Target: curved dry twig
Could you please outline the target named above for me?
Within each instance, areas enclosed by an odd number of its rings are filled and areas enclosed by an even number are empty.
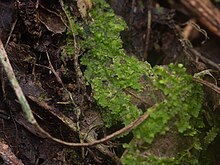
[[[220,88],[217,86],[207,81],[201,79],[195,78],[193,78],[193,80],[208,87],[219,94],[220,94]]]

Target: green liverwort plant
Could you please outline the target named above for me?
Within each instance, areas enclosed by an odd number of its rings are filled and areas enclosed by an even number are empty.
[[[126,165],[131,159],[133,165],[135,161],[140,164],[147,164],[146,155],[140,155],[141,150],[138,144],[140,138],[143,144],[148,144],[152,143],[156,136],[160,134],[166,134],[170,129],[175,127],[176,131],[184,136],[193,137],[198,141],[199,137],[199,129],[204,126],[201,115],[203,99],[203,94],[201,86],[195,83],[190,75],[187,74],[185,69],[182,64],[165,66],[157,66],[153,68],[146,62],[141,62],[134,57],[128,56],[123,48],[120,32],[126,29],[126,23],[118,16],[116,16],[110,6],[103,0],[93,0],[94,6],[90,12],[87,21],[78,23],[75,19],[70,16],[72,24],[76,31],[75,35],[81,36],[77,38],[77,45],[84,53],[81,59],[81,64],[87,66],[84,75],[88,83],[92,88],[96,102],[102,109],[102,116],[107,127],[111,126],[119,122],[127,125],[140,116],[143,112],[148,111],[151,116],[135,130],[133,131],[134,139],[131,143],[127,145],[127,152],[123,157],[123,161]],[[140,109],[132,101],[133,96],[125,91],[130,90],[135,91],[138,97],[146,88],[150,89],[147,95],[153,99],[155,103],[155,111],[151,111],[151,108],[147,109]],[[175,157],[158,160],[159,158],[149,157],[147,162],[159,162],[162,164],[171,164],[175,161],[181,162],[185,156],[179,155]],[[73,53],[73,42],[70,31],[67,31],[67,39],[68,45],[63,48],[63,57],[70,57]],[[193,143],[188,147],[200,149],[199,143]],[[213,140],[215,134],[210,134],[206,139]],[[155,91],[159,91],[162,95],[162,99],[154,93]],[[142,78],[147,81],[141,81]],[[188,153],[189,149],[187,151],[182,153]]]
[[[173,117],[178,114],[180,120],[176,124],[180,132],[183,132],[190,127],[189,121],[191,117],[197,117],[201,109],[202,97],[201,89],[199,86],[192,82],[192,76],[185,74],[185,69],[180,63],[178,66],[174,65],[170,65],[167,69],[161,66],[156,67],[153,69],[147,64],[139,61],[135,58],[128,56],[122,48],[122,41],[120,37],[120,32],[125,29],[126,26],[123,20],[115,15],[109,5],[100,0],[95,1],[95,8],[90,12],[92,20],[85,31],[85,41],[82,43],[87,46],[88,50],[82,59],[82,64],[87,66],[85,73],[88,83],[91,84],[94,91],[94,96],[100,106],[107,109],[103,114],[106,124],[111,125],[115,121],[121,121],[125,124],[129,123],[139,116],[143,112],[130,102],[131,96],[127,95],[124,89],[130,88],[140,92],[144,88],[140,82],[140,78],[145,75],[148,79],[152,79],[154,88],[163,92],[165,96],[165,100],[157,105],[157,111],[153,113],[149,123],[154,124],[155,129],[158,121],[161,121],[160,128],[154,130],[158,132],[163,132],[167,126],[166,123]],[[154,135],[149,135],[153,137],[156,133],[151,133]]]
[[[122,19],[114,14],[112,10],[108,4],[100,0],[95,1],[95,8],[91,12],[92,21],[90,22],[89,26],[85,31],[85,40],[82,44],[87,46],[88,52],[82,57],[82,64],[87,66],[85,73],[86,80],[91,84],[94,91],[94,96],[100,106],[107,109],[103,115],[103,117],[108,127],[116,121],[121,121],[121,118],[124,123],[128,123],[135,119],[141,114],[141,110],[131,104],[130,97],[124,91],[124,89],[129,88],[137,90],[141,90],[143,88],[139,82],[141,75],[143,75],[146,69],[144,69],[145,65],[143,64],[135,58],[127,56],[122,46],[122,41],[120,37],[120,32],[126,28],[126,25]]]

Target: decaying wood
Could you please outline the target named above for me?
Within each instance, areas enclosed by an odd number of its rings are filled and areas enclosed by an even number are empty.
[[[4,162],[4,164],[11,165],[24,165],[21,160],[20,160],[13,154],[8,145],[1,141],[0,142],[0,155],[2,159]]]
[[[201,23],[205,26],[212,32],[218,36],[220,36],[220,12],[218,8],[209,0],[202,0],[204,1],[198,0],[181,0],[181,3],[191,12],[198,18]]]

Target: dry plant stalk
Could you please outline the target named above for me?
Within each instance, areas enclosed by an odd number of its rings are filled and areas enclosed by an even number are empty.
[[[8,78],[15,92],[20,104],[21,104],[22,109],[26,117],[26,118],[30,123],[35,125],[37,123],[35,119],[28,103],[26,99],[18,82],[16,78],[12,67],[8,58],[7,54],[5,50],[2,42],[0,38],[0,60]]]

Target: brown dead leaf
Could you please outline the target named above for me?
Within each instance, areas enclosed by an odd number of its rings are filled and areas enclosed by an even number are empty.
[[[92,8],[92,0],[78,0],[77,2],[77,6],[79,10],[81,17],[84,18],[87,16],[87,12]]]

